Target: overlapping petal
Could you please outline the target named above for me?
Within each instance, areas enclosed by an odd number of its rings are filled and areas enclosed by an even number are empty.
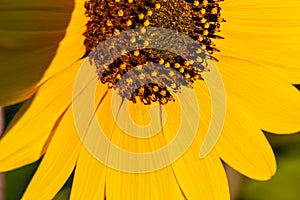
[[[47,145],[47,141],[57,121],[59,124],[60,117],[71,103],[73,85],[78,69],[82,62],[81,61],[76,63],[69,68],[62,72],[57,74],[51,79],[42,85],[37,93],[31,101],[25,103],[21,109],[16,115],[7,129],[4,137],[0,141],[0,165],[1,171],[11,170],[35,161],[40,158],[46,149]]]
[[[249,115],[254,119],[258,126],[260,128],[273,133],[295,133],[299,131],[300,115],[300,92],[277,74],[272,73],[272,71],[264,67],[251,62],[235,58],[222,56],[220,61],[217,65],[222,75],[228,96],[235,99],[239,104],[241,108],[245,109],[245,114]]]
[[[43,158],[38,168],[26,190],[22,198],[23,199],[52,199],[64,184],[72,172],[75,166],[79,153],[82,144],[77,134],[77,131],[73,121],[73,116],[72,107],[69,107],[59,124]]]
[[[300,48],[299,34],[300,28],[300,15],[298,11],[300,6],[300,2],[296,0],[290,0],[286,2],[267,0],[259,1],[237,0],[229,0],[222,3],[222,16],[226,19],[226,23],[222,23],[221,34],[225,39],[223,40],[215,40],[217,47],[221,50],[220,55],[225,55],[235,57],[259,64],[264,66],[274,73],[280,75],[282,79],[286,80],[290,83],[296,84],[300,82],[299,58]]]
[[[211,113],[211,107],[209,94],[205,83],[201,82],[198,82],[194,84],[195,93],[198,101],[200,112],[200,121],[196,137],[189,148],[177,161],[172,164],[172,168],[180,186],[187,199],[229,199],[229,193],[225,171],[219,158],[215,151],[213,151],[203,159],[200,159],[200,148],[203,142],[206,133],[208,129]],[[167,143],[171,141],[177,132],[177,126],[183,126],[180,118],[182,115],[179,107],[174,107],[174,105],[166,104],[165,108],[170,117],[170,121],[163,128],[165,137]],[[185,132],[188,134],[193,134],[192,131],[197,127],[190,127],[185,123]],[[187,98],[181,102],[194,107],[194,105],[188,104],[191,100]],[[190,119],[196,117],[192,110],[190,114]],[[198,112],[198,110],[194,108],[194,112]]]
[[[0,72],[0,105],[4,106],[16,103],[27,99],[33,95],[37,89],[36,85],[48,68],[51,68],[44,78],[44,80],[65,68],[80,58],[84,53],[83,42],[84,22],[85,18],[83,5],[84,1],[80,0],[76,1],[75,6],[73,1],[39,1],[35,0],[25,1],[5,1],[0,4],[1,15],[0,16],[0,61],[1,65]],[[74,46],[74,43],[83,45]]]

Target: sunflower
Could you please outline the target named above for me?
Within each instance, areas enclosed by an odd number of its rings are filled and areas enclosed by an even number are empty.
[[[262,0],[258,1],[240,0],[204,0],[194,1],[184,0],[129,1],[79,0],[53,1],[42,0],[16,1],[4,0],[0,6],[1,14],[0,106],[5,106],[25,101],[21,108],[12,120],[0,142],[0,171],[9,171],[36,161],[41,158],[41,163],[23,195],[23,199],[52,199],[75,170],[70,199],[230,199],[227,180],[222,161],[226,163],[241,173],[253,179],[260,180],[270,179],[276,171],[276,164],[273,152],[262,130],[279,134],[295,133],[299,131],[300,107],[300,92],[292,85],[300,82],[299,56],[300,46],[299,34],[300,30],[300,1],[296,0],[281,1],[277,0]],[[169,118],[159,133],[147,140],[130,136],[118,127],[113,119],[111,100],[115,92],[114,87],[119,77],[143,62],[158,62],[181,73],[192,87],[201,111],[201,117],[195,138],[192,143],[182,156],[166,167],[146,173],[130,173],[111,168],[98,160],[83,144],[78,134],[73,115],[72,96],[77,74],[81,66],[87,63],[89,53],[99,44],[112,36],[135,27],[158,27],[167,28],[184,33],[199,43],[206,51],[205,56],[211,58],[218,67],[226,90],[226,116],[221,135],[215,147],[203,158],[199,159],[199,150],[209,127],[212,107],[207,84],[201,73],[186,60],[169,52],[144,49],[128,53],[105,68],[105,72],[100,75],[95,69],[95,79],[99,79],[95,99],[96,110],[95,115],[106,135],[112,143],[129,152],[143,153],[156,151],[172,141],[181,121],[181,113],[176,94],[168,88],[158,84],[149,84],[139,88],[129,97],[121,93],[120,107],[124,99],[128,102],[130,115],[137,124],[145,126],[152,120],[162,122],[162,108]],[[117,155],[107,152],[106,157],[113,160],[125,159]],[[156,106],[160,109],[153,109],[153,119],[147,114],[151,108]],[[95,151],[103,151],[102,146],[94,145]],[[190,118],[194,117],[198,113],[191,113]],[[135,63],[129,62],[137,58]]]

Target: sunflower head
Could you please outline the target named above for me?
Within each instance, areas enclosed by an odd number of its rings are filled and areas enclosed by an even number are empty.
[[[157,27],[171,29],[184,34],[199,42],[201,48],[190,45],[191,60],[185,59],[169,51],[150,48],[146,48],[149,42],[143,40],[138,36],[127,35],[125,39],[133,43],[143,43],[143,49],[127,52],[116,59],[110,64],[106,65],[99,61],[99,55],[103,55],[112,54],[116,51],[126,48],[117,44],[112,44],[109,51],[104,53],[95,51],[91,54],[99,72],[99,78],[103,84],[107,83],[110,88],[115,88],[122,76],[134,68],[138,67],[139,71],[135,75],[136,79],[144,79],[149,76],[148,83],[138,88],[130,95],[123,90],[120,95],[134,102],[140,99],[144,104],[149,105],[153,102],[158,102],[161,104],[165,104],[170,101],[174,101],[174,98],[167,86],[174,91],[178,91],[183,82],[175,80],[181,75],[186,79],[189,85],[198,80],[203,80],[200,73],[207,65],[205,59],[209,57],[217,50],[211,38],[219,38],[216,34],[219,30],[220,22],[224,21],[220,16],[220,8],[218,2],[214,0],[204,1],[154,0],[144,1],[139,0],[135,1],[100,1],[93,0],[85,2],[86,14],[90,21],[86,24],[87,29],[84,34],[85,38],[85,45],[88,52],[95,48],[100,43],[127,30],[141,28],[141,35],[146,34],[146,29],[141,27]],[[167,85],[158,84],[153,81],[157,74],[163,74],[164,69],[146,71],[142,69],[142,64],[158,63],[172,69],[176,70],[176,72],[171,71],[163,77]],[[136,80],[128,77],[127,84],[135,86]],[[193,65],[194,61],[200,62],[203,67],[200,69]],[[171,36],[166,40],[170,43],[174,43]],[[157,34],[150,37],[162,37]]]

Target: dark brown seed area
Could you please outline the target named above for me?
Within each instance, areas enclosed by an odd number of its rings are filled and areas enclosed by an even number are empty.
[[[213,51],[218,51],[211,39],[222,38],[216,34],[219,32],[220,24],[224,20],[220,15],[221,9],[219,5],[220,0],[202,0],[198,1],[192,0],[90,0],[85,2],[86,14],[89,20],[87,24],[87,29],[84,35],[86,38],[84,43],[89,54],[97,45],[107,39],[124,31],[137,28],[148,27],[155,27],[168,28],[185,34],[197,41],[205,51],[205,55],[195,53],[192,60],[200,60],[205,67],[205,58],[212,57]],[[108,66],[96,66],[99,71],[99,78],[102,83],[107,83],[110,88],[114,88],[123,75],[135,67],[138,67],[144,64],[158,63],[174,69],[185,78],[189,85],[198,80],[202,80],[201,74],[201,70],[193,66],[193,62],[186,60],[181,57],[169,52],[160,50],[146,48],[126,53],[121,56]],[[166,76],[166,82],[171,84],[163,85],[157,83],[145,84],[137,89],[131,94],[127,94],[125,90],[120,89],[119,93],[123,97],[129,99],[135,103],[138,98],[146,105],[156,102],[163,104],[175,100],[168,88],[170,88],[174,91],[179,91],[182,82],[176,82],[173,76]],[[160,71],[146,72],[141,71],[137,74],[137,78],[143,78],[160,73]],[[92,55],[96,64],[97,62],[95,52]],[[128,84],[134,84],[135,80],[128,80]]]

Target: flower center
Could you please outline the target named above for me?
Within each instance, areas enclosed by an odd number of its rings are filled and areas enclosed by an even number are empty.
[[[91,52],[98,44],[107,39],[124,31],[145,27],[156,27],[172,29],[187,35],[199,43],[205,52],[195,50],[195,55],[192,55],[193,60],[197,60],[205,66],[205,58],[211,57],[217,60],[213,56],[213,51],[218,51],[211,39],[214,38],[223,38],[217,35],[219,31],[220,23],[224,21],[220,14],[221,9],[219,5],[220,0],[119,0],[89,0],[85,2],[86,14],[89,20],[86,25],[87,29],[84,34],[86,38],[84,42],[86,47],[87,53]],[[129,99],[134,102],[139,98],[143,103],[148,105],[156,101],[161,104],[165,104],[170,101],[175,101],[168,87],[172,88],[173,91],[178,91],[183,82],[176,82],[176,77],[178,74],[185,78],[186,82],[191,86],[194,81],[203,80],[201,76],[201,70],[193,66],[193,62],[185,59],[171,52],[148,48],[125,53],[108,66],[98,66],[96,65],[97,69],[103,69],[99,75],[99,80],[111,88],[115,88],[117,83],[122,77],[125,74],[134,68],[138,68],[137,78],[143,79],[148,75],[155,77],[160,71],[157,70],[145,73],[141,68],[142,64],[157,63],[163,65],[167,68],[172,68],[179,73],[170,72],[165,78],[166,82],[171,84],[164,85],[157,83],[148,83],[141,86],[131,94],[127,94],[126,90],[119,89],[119,94],[123,97]],[[135,81],[130,79],[126,82],[134,87]],[[98,58],[93,53],[93,61]]]

